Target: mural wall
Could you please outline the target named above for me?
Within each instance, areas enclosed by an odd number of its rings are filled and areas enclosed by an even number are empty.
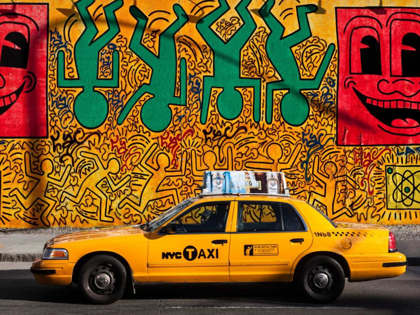
[[[86,227],[144,223],[167,210],[180,201],[199,194],[204,170],[265,170],[285,172],[292,196],[310,202],[334,220],[386,224],[420,224],[420,12],[417,1],[401,0],[397,1],[213,0],[78,0],[27,1],[0,3],[0,228],[27,228],[69,226]]]

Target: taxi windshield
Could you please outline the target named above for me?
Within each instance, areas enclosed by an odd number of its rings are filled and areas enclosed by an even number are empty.
[[[190,199],[187,199],[178,204],[172,208],[168,210],[163,214],[157,217],[151,221],[146,224],[140,226],[142,229],[149,232],[154,230],[159,227],[168,220],[179,213],[188,206],[192,204],[194,200]]]

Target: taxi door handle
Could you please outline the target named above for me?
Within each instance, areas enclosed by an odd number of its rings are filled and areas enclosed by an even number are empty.
[[[227,240],[213,240],[212,243],[215,244],[226,244],[227,242]]]
[[[296,239],[291,239],[290,242],[295,243],[300,243],[304,242],[304,239],[302,238],[294,238]]]

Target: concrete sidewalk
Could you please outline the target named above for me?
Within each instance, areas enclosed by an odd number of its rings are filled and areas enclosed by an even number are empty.
[[[45,243],[52,238],[63,233],[61,232],[52,230],[50,234],[0,234],[0,261],[7,262],[31,262],[36,258],[41,257],[42,251]],[[408,264],[410,266],[420,266],[420,240],[397,240],[398,250],[407,256]]]
[[[41,257],[41,256],[45,243],[52,238],[59,234],[45,234],[41,235],[31,234],[22,234],[4,235],[0,234],[0,261],[19,262],[25,262],[32,261],[36,258]]]

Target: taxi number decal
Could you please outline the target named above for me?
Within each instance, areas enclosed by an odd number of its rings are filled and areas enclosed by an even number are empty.
[[[199,252],[194,246],[188,246],[182,251],[184,252],[162,252],[162,259],[181,259],[183,258],[189,261],[191,261],[197,259],[217,259],[219,258],[219,254],[218,249],[205,249],[207,250],[202,249],[201,248]]]
[[[244,255],[247,256],[274,256],[278,255],[278,245],[274,244],[269,244],[265,245],[244,245]]]
[[[326,232],[314,232],[314,235],[317,237],[331,237],[331,233],[329,232],[324,233]]]

